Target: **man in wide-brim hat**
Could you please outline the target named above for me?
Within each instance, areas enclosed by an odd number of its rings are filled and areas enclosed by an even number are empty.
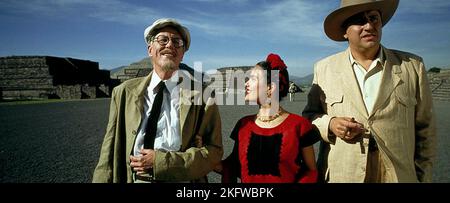
[[[323,180],[327,182],[430,182],[432,178],[432,167],[435,156],[436,137],[435,120],[432,109],[432,98],[422,58],[413,54],[389,49],[381,45],[382,28],[391,18],[399,5],[399,0],[341,0],[340,7],[327,16],[324,22],[324,29],[327,36],[334,41],[348,41],[348,49],[321,60],[315,64],[313,86],[310,91],[307,105],[302,114],[311,119],[320,131],[323,140],[320,147],[318,164]]]

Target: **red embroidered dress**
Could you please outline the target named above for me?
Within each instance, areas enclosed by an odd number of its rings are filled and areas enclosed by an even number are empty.
[[[225,162],[223,174],[225,180],[234,175],[240,175],[242,183],[282,183],[305,182],[316,182],[317,176],[317,171],[308,171],[302,160],[301,148],[312,145],[320,139],[319,133],[307,119],[295,114],[289,114],[287,118],[280,124],[273,128],[260,128],[254,121],[255,115],[245,117],[238,121],[232,133],[231,138],[236,142],[232,153]]]

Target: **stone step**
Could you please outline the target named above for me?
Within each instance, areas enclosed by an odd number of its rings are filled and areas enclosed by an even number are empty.
[[[450,89],[450,85],[442,85],[437,88],[439,89]]]
[[[435,97],[446,98],[450,98],[450,95],[434,94],[432,95],[433,99]]]
[[[449,97],[450,99],[450,94],[433,94],[433,97]]]
[[[436,97],[438,98],[433,97],[433,100],[446,101],[450,101],[450,98],[440,98]]]
[[[438,92],[449,93],[450,91],[450,89],[437,89],[432,92],[435,93],[433,92]]]

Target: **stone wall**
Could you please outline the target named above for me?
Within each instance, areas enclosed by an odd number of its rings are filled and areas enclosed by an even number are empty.
[[[111,78],[119,80],[121,82],[126,81],[126,80],[138,77],[142,77],[148,75],[152,70],[152,66],[151,61],[149,57],[147,57],[138,62],[133,63],[128,66],[126,66],[118,71],[111,74]]]
[[[0,88],[3,101],[4,100],[39,99],[59,98],[64,99],[78,99],[104,97],[110,95],[111,86],[116,85],[109,77],[109,71],[105,70],[99,70],[98,62],[68,58],[63,58],[48,56],[13,56],[11,57],[0,57]]]
[[[135,78],[138,77],[143,77],[149,74],[152,70],[153,69],[147,68],[130,68],[128,67],[112,75],[111,74],[111,78],[120,80],[120,82],[123,82],[129,79]]]
[[[428,77],[430,82],[430,87],[432,91],[432,93],[433,99],[440,100],[450,101],[450,70],[445,70],[445,69],[438,73],[428,73]]]
[[[210,82],[211,80],[209,87],[216,90],[217,92],[226,91],[244,90],[245,86],[245,73],[253,67],[251,66],[239,66],[237,67],[226,67],[217,69],[217,72],[213,74],[209,74]],[[243,81],[238,81],[238,80],[242,80]]]

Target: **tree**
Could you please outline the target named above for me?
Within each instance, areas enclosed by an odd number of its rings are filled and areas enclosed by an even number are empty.
[[[433,67],[429,69],[428,72],[433,73],[440,73],[441,69],[442,68],[435,67]]]

